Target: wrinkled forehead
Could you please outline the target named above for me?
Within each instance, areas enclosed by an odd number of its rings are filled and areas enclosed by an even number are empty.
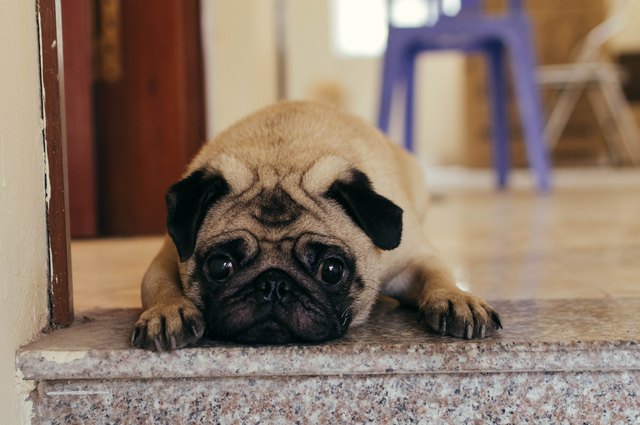
[[[271,161],[263,160],[253,164],[247,159],[242,160],[230,155],[224,154],[219,156],[207,168],[221,174],[230,187],[229,193],[208,212],[201,231],[211,237],[231,229],[251,227],[256,230],[261,238],[270,239],[282,238],[302,230],[321,232],[327,228],[323,215],[323,197],[332,183],[347,176],[351,167],[343,158],[332,155],[324,156],[308,164],[287,164]]]
[[[319,208],[311,209],[298,202],[284,188],[278,186],[270,189],[262,188],[254,194],[245,193],[241,198],[247,199],[233,199],[233,195],[212,208],[207,215],[200,230],[198,241],[198,246],[206,247],[224,240],[232,238],[242,238],[266,245],[280,244],[298,239],[303,233],[312,233],[320,235],[328,234],[326,220]]]
[[[321,196],[334,181],[347,177],[352,167],[346,159],[335,155],[324,155],[312,160],[306,155],[298,160],[291,158],[284,159],[275,154],[272,158],[241,158],[228,154],[221,154],[203,167],[212,171],[221,174],[230,186],[232,194],[256,193],[262,189],[272,189],[278,186],[283,187],[290,195],[294,192],[301,190],[312,196]]]
[[[204,249],[214,243],[218,236],[234,231],[250,230],[257,240],[268,241],[275,241],[295,238],[304,233],[314,233],[320,235],[337,234],[335,216],[328,210],[336,206],[325,196],[332,184],[338,180],[349,178],[353,166],[344,158],[334,155],[325,155],[306,163],[293,161],[279,161],[275,158],[266,158],[238,157],[225,153],[215,156],[205,167],[209,172],[221,174],[229,186],[229,193],[213,205],[206,215],[197,238],[197,249]]]

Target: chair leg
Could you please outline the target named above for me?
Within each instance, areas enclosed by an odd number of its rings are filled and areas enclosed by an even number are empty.
[[[599,83],[604,100],[614,116],[614,121],[622,138],[623,144],[628,160],[632,165],[637,166],[639,163],[640,152],[637,150],[640,143],[640,133],[632,111],[626,99],[619,83],[607,83],[601,79]]]
[[[559,91],[558,96],[548,117],[545,129],[545,140],[549,149],[555,148],[574,110],[577,103],[585,89],[585,83],[570,81],[566,86]]]
[[[504,69],[505,65],[504,60],[504,47],[497,43],[490,46],[487,51],[488,57],[488,80],[490,91],[489,99],[491,108],[491,112],[493,159],[493,164],[497,179],[497,186],[500,188],[505,188],[507,184],[508,175],[510,167],[510,155],[508,125],[506,82]]]
[[[531,169],[535,175],[538,188],[542,193],[550,190],[550,160],[544,137],[543,117],[540,96],[535,75],[536,69],[532,41],[529,36],[530,31],[520,31],[513,33],[508,40],[518,103],[528,159]]]
[[[617,127],[615,121],[614,115],[615,111],[610,111],[601,92],[602,88],[597,85],[593,85],[586,91],[596,118],[602,131],[610,160],[613,165],[621,165],[620,147],[623,143]]]
[[[403,129],[404,133],[403,141],[405,148],[411,152],[414,152],[414,124],[415,102],[415,62],[416,56],[413,54],[408,54],[404,59],[403,65],[405,78],[405,98],[404,121],[404,125]]]
[[[378,128],[388,134],[390,121],[394,87],[401,77],[402,72],[401,65],[402,67],[401,59],[400,48],[394,47],[392,38],[389,38],[387,49],[384,55],[382,68],[381,89],[379,102],[378,121]]]

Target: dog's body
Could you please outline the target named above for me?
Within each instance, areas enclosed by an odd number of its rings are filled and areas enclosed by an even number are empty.
[[[143,312],[132,336],[133,345],[160,350],[179,348],[199,339],[205,331],[210,337],[254,343],[317,342],[341,336],[349,327],[364,322],[380,290],[418,308],[427,327],[440,333],[469,338],[481,337],[501,327],[498,315],[483,301],[456,288],[451,273],[442,265],[422,230],[429,200],[422,173],[414,158],[358,118],[318,104],[291,101],[266,108],[242,120],[205,145],[189,167],[186,177],[171,188],[167,195],[169,236],[145,275],[142,288]]]

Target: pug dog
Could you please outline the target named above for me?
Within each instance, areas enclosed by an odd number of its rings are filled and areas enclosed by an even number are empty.
[[[483,338],[502,327],[498,313],[483,300],[458,288],[451,273],[426,239],[424,226],[429,198],[422,171],[415,158],[361,119],[325,105],[306,102],[284,102],[258,111],[227,129],[200,150],[185,174],[166,194],[168,237],[142,279],[143,312],[132,330],[132,345],[158,351],[178,349],[203,338],[251,344],[316,343],[342,337],[350,327],[364,323],[379,294],[386,294],[419,311],[419,320],[428,331],[463,338]]]

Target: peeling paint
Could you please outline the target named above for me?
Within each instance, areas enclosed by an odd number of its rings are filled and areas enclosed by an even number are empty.
[[[44,143],[44,164],[45,186],[45,201],[48,210],[49,206],[51,197],[51,185],[49,173],[50,166],[49,165],[49,160],[47,151],[46,146],[47,142],[45,138]],[[43,133],[43,140],[44,138],[44,131],[45,129],[44,124],[44,120],[42,129]]]
[[[46,91],[44,86],[43,69],[43,47],[41,42],[42,38],[42,33],[40,13],[38,12],[37,20],[38,34],[39,66],[40,64],[40,96],[41,100],[40,107],[41,116],[40,121],[40,126],[42,137],[43,152],[44,172],[44,185],[45,207],[45,211],[47,215],[50,207],[51,193],[50,167],[47,148],[46,127],[47,121],[45,103],[46,105]],[[48,276],[50,280],[53,275],[53,256],[51,240],[51,235],[47,231],[47,244]],[[49,305],[48,310],[51,311],[51,305]],[[51,47],[56,47],[53,43]],[[52,298],[50,296],[49,304]]]

